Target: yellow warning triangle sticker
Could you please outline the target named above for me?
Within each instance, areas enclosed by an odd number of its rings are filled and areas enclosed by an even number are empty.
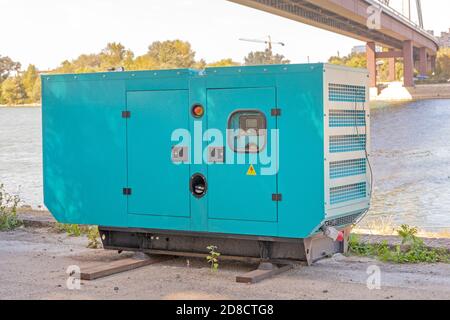
[[[254,165],[250,165],[249,170],[248,168],[247,175],[250,176],[256,176],[257,174],[253,166]]]

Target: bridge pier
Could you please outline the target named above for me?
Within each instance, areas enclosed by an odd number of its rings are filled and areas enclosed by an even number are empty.
[[[377,84],[377,77],[376,56],[376,46],[375,42],[367,42],[366,49],[367,66],[369,73],[369,84],[370,88],[376,88]]]
[[[436,70],[436,62],[437,56],[435,55],[431,55],[430,60],[430,70],[431,72],[435,72]]]
[[[396,75],[396,59],[400,58],[403,60],[404,68],[404,72],[403,76],[404,80],[404,87],[414,87],[414,58],[413,51],[414,49],[412,41],[408,40],[403,42],[403,50],[388,49],[390,51],[376,52],[376,44],[373,42],[367,42],[366,48],[367,66],[369,71],[370,83],[371,88],[377,88],[377,65],[376,63],[377,59],[388,59],[389,65],[389,81],[395,81]],[[426,48],[421,48],[420,51],[419,70],[422,75],[427,75],[429,69],[428,58],[428,54]],[[433,63],[433,57],[431,57],[430,65],[434,65],[435,61]]]
[[[419,49],[419,74],[422,76],[426,76],[428,73],[428,59],[427,52],[425,47],[423,47]]]
[[[394,82],[396,79],[396,59],[393,55],[392,57],[388,58],[388,68],[389,66],[388,81],[390,82]],[[394,49],[389,49],[389,53],[394,54]]]
[[[413,44],[411,40],[408,40],[403,42],[403,53],[404,75],[404,87],[414,87],[414,67],[413,48]]]

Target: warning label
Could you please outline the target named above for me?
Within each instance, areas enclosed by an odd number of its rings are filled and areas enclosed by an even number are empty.
[[[257,174],[253,166],[254,165],[250,165],[249,170],[248,168],[247,175],[250,176],[256,176]]]

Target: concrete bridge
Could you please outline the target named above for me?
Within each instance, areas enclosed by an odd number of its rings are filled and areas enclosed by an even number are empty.
[[[367,64],[370,75],[371,88],[377,86],[377,69],[376,60],[384,58],[389,60],[389,76],[391,81],[395,81],[395,63],[397,59],[402,60],[404,65],[404,87],[414,87],[414,71],[416,67],[421,75],[426,75],[435,68],[436,58],[436,53],[439,48],[437,38],[422,28],[420,1],[417,1],[421,26],[415,23],[407,16],[389,7],[389,0],[257,0],[228,0],[234,2],[317,27],[366,42]],[[381,52],[376,51],[377,45],[385,49]],[[410,0],[404,0],[410,7]]]

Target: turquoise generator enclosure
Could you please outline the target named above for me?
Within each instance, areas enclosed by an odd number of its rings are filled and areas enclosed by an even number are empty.
[[[345,251],[349,227],[364,215],[369,208],[371,191],[370,148],[370,115],[367,71],[324,64],[306,64],[245,67],[211,68],[204,70],[167,70],[42,76],[43,158],[45,205],[60,223],[98,225],[105,248],[163,254],[203,255],[211,244],[217,245],[223,256],[262,259],[305,260],[310,263],[331,253]]]

